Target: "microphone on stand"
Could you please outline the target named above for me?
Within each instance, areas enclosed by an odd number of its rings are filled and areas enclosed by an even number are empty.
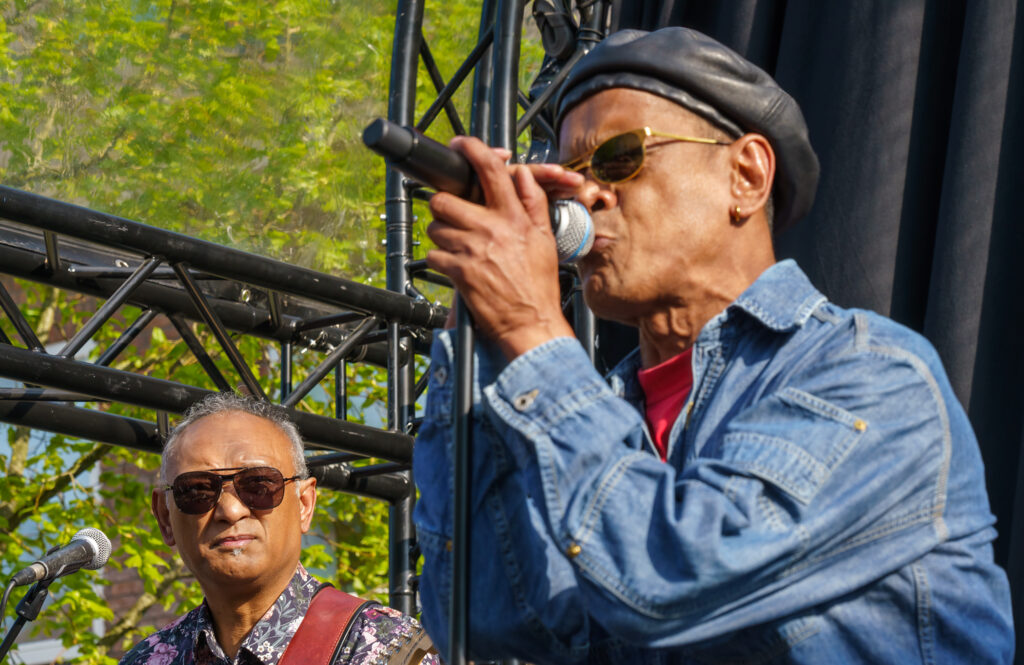
[[[385,158],[388,163],[406,175],[436,190],[448,192],[471,201],[482,201],[483,197],[476,174],[469,162],[462,154],[409,128],[378,117],[364,129],[363,140],[365,145]],[[589,213],[583,205],[573,200],[559,200],[549,204],[549,215],[556,240],[559,262],[573,262],[586,255],[591,249],[594,239],[593,225]]]
[[[36,619],[48,595],[48,588],[53,580],[83,568],[98,569],[107,563],[111,552],[110,540],[100,531],[93,528],[86,528],[77,532],[66,546],[55,549],[28,567],[23,569],[10,578],[0,600],[0,618],[4,613],[9,595],[15,586],[33,584],[16,607],[17,618],[0,644],[0,662],[1,664],[26,623]]]
[[[83,568],[95,570],[104,566],[108,561],[111,551],[110,541],[100,530],[92,528],[86,528],[79,531],[73,536],[68,544],[56,550],[18,572],[11,578],[10,583],[15,586],[25,585],[40,581],[55,579]]]

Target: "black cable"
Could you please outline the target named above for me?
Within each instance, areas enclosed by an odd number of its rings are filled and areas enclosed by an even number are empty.
[[[4,620],[6,607],[9,596],[15,586],[13,580],[10,580],[7,585],[3,594],[2,599],[0,599],[0,625]]]

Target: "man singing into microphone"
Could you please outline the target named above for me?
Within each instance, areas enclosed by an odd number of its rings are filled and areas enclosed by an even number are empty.
[[[506,167],[503,154],[469,138],[452,142],[474,165],[487,200],[482,206],[440,193],[432,199],[430,266],[453,279],[479,330],[473,410],[470,581],[470,646],[473,657],[517,656],[538,663],[1010,663],[1014,646],[1008,583],[992,558],[993,529],[977,442],[932,347],[922,337],[872,312],[839,308],[814,288],[794,262],[775,260],[771,235],[809,212],[819,169],[799,107],[769,76],[719,43],[689,29],[671,28],[651,33],[627,31],[610,36],[579,62],[565,83],[556,108],[562,167]],[[423,621],[437,644],[446,644],[451,555],[452,330],[436,336],[426,416],[415,451],[414,472],[421,494],[415,515],[424,558]],[[574,196],[591,211],[597,238],[592,252],[578,263],[587,303],[598,316],[638,327],[640,346],[606,380],[597,375],[562,314],[545,193]]]

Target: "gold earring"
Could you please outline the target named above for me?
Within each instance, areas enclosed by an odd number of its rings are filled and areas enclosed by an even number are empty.
[[[735,206],[731,213],[731,217],[734,222],[740,222],[742,219],[742,214],[740,206]]]

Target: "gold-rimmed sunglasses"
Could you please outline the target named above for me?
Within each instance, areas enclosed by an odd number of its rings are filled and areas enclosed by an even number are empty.
[[[649,126],[612,136],[587,153],[562,164],[564,168],[579,172],[589,168],[594,179],[605,184],[613,184],[627,181],[635,177],[643,167],[647,149],[645,142],[648,137],[664,137],[672,140],[650,146],[651,149],[676,142],[684,142],[715,145],[730,145],[731,143],[714,139],[676,135],[652,130]]]

